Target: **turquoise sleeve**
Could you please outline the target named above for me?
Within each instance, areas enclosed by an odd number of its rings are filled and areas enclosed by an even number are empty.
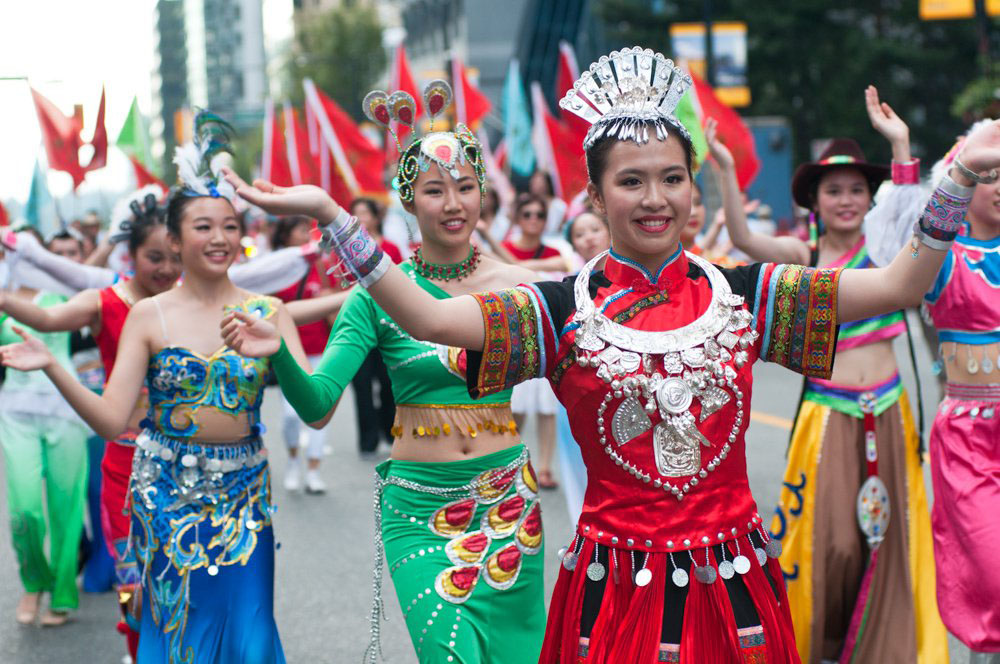
[[[278,352],[271,357],[271,364],[283,393],[301,419],[306,422],[314,422],[323,418],[332,409],[371,350],[377,346],[375,323],[374,304],[367,292],[358,288],[349,295],[339,314],[321,359],[311,375],[301,368],[283,342]]]

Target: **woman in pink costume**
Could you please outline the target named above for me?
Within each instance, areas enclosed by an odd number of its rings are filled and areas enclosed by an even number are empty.
[[[939,334],[939,348],[935,371],[946,370],[946,389],[931,431],[930,448],[934,503],[932,511],[938,604],[945,626],[973,651],[970,661],[974,664],[1000,664],[1000,582],[995,563],[1000,545],[1000,446],[1000,373],[998,351],[1000,340],[1000,179],[979,178],[966,214],[964,228],[952,246],[933,286],[925,297],[924,308]],[[918,185],[893,186],[866,218],[866,231],[874,260],[885,261],[892,247],[900,248],[903,231],[909,233],[929,193]],[[964,138],[932,170],[931,184],[940,181],[946,169],[956,163]]]

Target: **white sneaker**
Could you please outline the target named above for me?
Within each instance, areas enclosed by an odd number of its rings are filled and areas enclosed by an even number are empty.
[[[321,477],[318,469],[311,469],[306,472],[305,489],[307,493],[321,494],[326,492],[327,486]]]
[[[284,487],[286,491],[293,492],[298,491],[301,487],[301,481],[302,469],[301,461],[296,458],[290,458],[286,466],[284,482]]]

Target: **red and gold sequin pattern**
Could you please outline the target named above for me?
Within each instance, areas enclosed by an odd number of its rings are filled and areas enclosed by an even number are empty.
[[[531,506],[519,525],[515,537],[515,542],[520,550],[525,554],[532,555],[539,552],[542,544],[542,525],[540,504],[536,502]]]
[[[514,469],[510,470],[494,469],[480,474],[472,482],[474,487],[473,496],[478,503],[489,504],[500,500],[513,483],[518,470]]]
[[[479,579],[482,569],[480,565],[471,566],[456,566],[447,568],[439,574],[435,582],[435,587],[439,595],[450,602],[458,604],[467,600]]]
[[[486,533],[495,538],[501,538],[511,535],[515,530],[521,517],[524,513],[526,502],[524,498],[516,494],[492,507],[483,515],[481,528]]]
[[[483,570],[483,577],[487,584],[498,590],[504,590],[510,587],[515,583],[521,568],[522,554],[514,543],[510,543],[493,553],[487,560]]]
[[[445,537],[452,538],[465,532],[473,519],[477,505],[476,501],[470,498],[449,503],[435,511],[432,517],[428,522],[429,527],[435,534]]]
[[[518,473],[515,480],[518,494],[530,501],[535,499],[538,494],[538,481],[531,463],[523,465]]]
[[[475,531],[449,541],[445,548],[446,556],[456,565],[469,565],[481,562],[485,556],[491,542],[491,537],[480,531]]]

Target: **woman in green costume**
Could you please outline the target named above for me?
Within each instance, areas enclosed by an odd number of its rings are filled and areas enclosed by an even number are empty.
[[[545,625],[541,516],[536,479],[509,410],[510,389],[476,402],[469,399],[464,372],[464,351],[415,340],[392,321],[363,288],[355,288],[341,308],[322,359],[310,376],[294,361],[272,326],[245,327],[231,317],[223,335],[234,349],[254,357],[275,355],[273,365],[284,394],[303,420],[316,428],[328,422],[342,393],[370,351],[378,348],[387,365],[397,406],[392,457],[377,467],[375,506],[376,529],[375,598],[371,616],[372,633],[367,658],[373,662],[378,653],[381,606],[380,588],[384,554],[419,662],[522,663],[537,662]],[[509,287],[534,280],[533,272],[483,256],[469,242],[479,217],[486,175],[479,144],[461,124],[452,132],[432,132],[402,150],[396,185],[405,208],[417,217],[423,242],[413,258],[400,266],[412,280],[438,299]],[[397,92],[387,105],[386,93],[373,93],[365,101],[365,110],[375,123],[404,107],[412,110],[412,97]],[[433,81],[424,91],[425,108],[442,111],[451,92],[443,81]]]

